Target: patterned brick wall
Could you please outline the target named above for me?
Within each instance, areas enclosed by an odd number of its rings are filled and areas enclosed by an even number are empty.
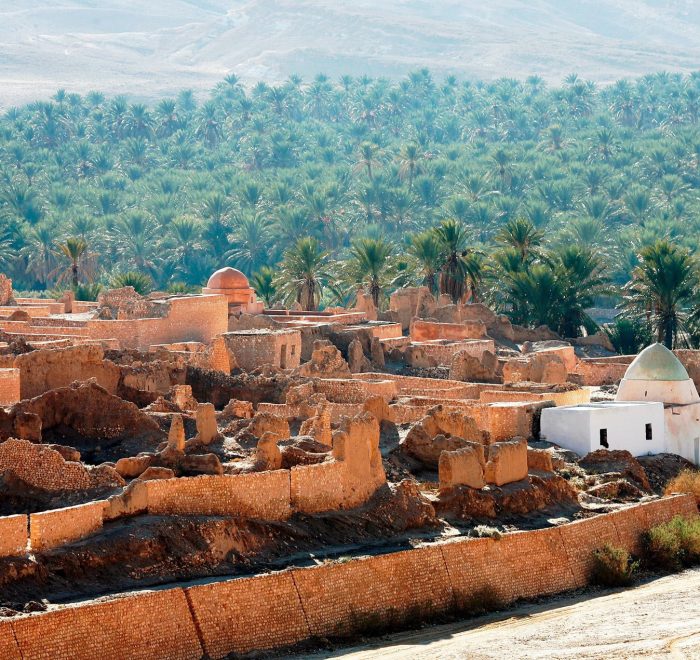
[[[93,485],[89,474],[82,463],[67,461],[57,451],[45,446],[35,444],[25,440],[9,439],[0,444],[0,476],[5,472],[12,472],[29,485],[51,492],[82,490],[89,489]]]
[[[164,658],[171,660],[201,660],[202,650],[183,590],[171,589],[137,594],[82,606],[71,606],[49,613],[21,618],[12,622],[23,660],[124,660],[152,660]]]
[[[207,475],[195,477],[148,481],[147,485],[149,513],[159,515],[219,515],[244,516],[269,520],[285,520],[291,515],[290,498],[290,474],[288,469],[244,475],[228,476]]]
[[[60,546],[82,538],[102,528],[104,504],[103,500],[86,504],[43,512],[30,515],[30,541],[32,549],[38,551]]]
[[[334,461],[315,465],[297,466],[291,469],[291,501],[293,510],[311,514],[324,511],[342,509],[345,501],[344,478],[344,465]]]
[[[4,622],[0,622],[0,657],[4,660],[23,660],[20,654],[19,648],[15,639],[13,628],[11,622],[8,621]]]
[[[27,545],[27,526],[28,520],[26,514],[0,517],[0,557],[17,556],[25,554]],[[0,642],[0,648],[2,648],[2,642]],[[0,652],[0,658],[4,657]]]
[[[292,645],[311,636],[291,572],[235,580],[188,588],[186,591],[201,638],[204,651],[212,658],[222,658],[231,653],[243,654],[255,650],[275,648]]]
[[[395,553],[316,568],[292,571],[312,634],[319,636],[347,634],[355,627],[375,617],[382,619],[391,613],[399,613],[409,611],[438,613],[450,607],[452,600],[452,590],[440,547],[435,546]]]
[[[74,660],[131,658],[146,659],[166,658],[180,659],[199,658],[205,653],[212,658],[225,658],[230,654],[286,646],[311,636],[339,635],[362,629],[369,623],[434,614],[485,596],[485,591],[505,602],[568,590],[582,585],[592,550],[609,541],[632,549],[641,531],[678,515],[698,515],[694,497],[686,495],[659,500],[554,528],[505,535],[502,539],[467,539],[401,552],[261,576],[219,582],[185,589],[163,590],[61,609],[10,621],[21,651],[20,656],[5,623],[0,623],[0,658],[31,660]]]
[[[12,405],[20,400],[20,370],[13,368],[2,368],[0,371],[0,406]]]

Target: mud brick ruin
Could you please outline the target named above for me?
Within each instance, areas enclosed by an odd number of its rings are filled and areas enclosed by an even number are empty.
[[[699,460],[692,452],[700,359],[695,351],[616,356],[604,334],[568,341],[547,328],[523,329],[481,304],[455,305],[421,287],[396,290],[387,311],[377,311],[368,295],[360,294],[355,308],[309,312],[264,308],[242,272],[225,267],[213,274],[201,295],[138,295],[130,288],[108,291],[95,303],[17,297],[8,278],[0,276],[0,653],[2,660],[108,658],[222,658],[267,649],[283,649],[312,638],[352,636],[368,619],[392,616],[397,621],[458,610],[477,595],[489,592],[502,604],[586,585],[593,551],[607,541],[636,552],[643,531],[676,515],[698,515],[692,496],[659,497],[666,477]],[[622,404],[641,397],[657,411],[655,446],[665,451],[648,457],[643,438],[594,429],[607,442],[583,456],[571,451],[570,419],[598,420],[601,405],[619,417]]]

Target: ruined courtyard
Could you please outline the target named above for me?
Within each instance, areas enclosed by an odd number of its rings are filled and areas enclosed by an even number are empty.
[[[519,327],[482,304],[457,304],[422,287],[396,289],[385,312],[375,308],[371,296],[358,292],[355,307],[314,311],[264,308],[242,272],[226,267],[213,274],[201,294],[140,296],[130,287],[102,292],[97,302],[16,297],[3,275],[0,290],[0,658],[224,658],[257,651],[287,649],[313,640],[344,639],[384,618],[404,627],[431,616],[469,611],[474,600],[490,598],[502,604],[577,589],[588,584],[592,552],[608,542],[638,553],[642,532],[677,515],[698,515],[693,496],[663,493],[670,479],[700,463],[700,352],[651,346],[639,355],[616,355],[605,333],[569,340],[546,328]]]

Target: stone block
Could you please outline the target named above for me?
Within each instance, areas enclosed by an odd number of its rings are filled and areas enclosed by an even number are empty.
[[[439,463],[439,483],[441,489],[464,485],[473,488],[480,489],[485,486],[484,471],[486,463],[484,453],[484,446],[478,443],[469,443],[466,447],[452,451],[444,451],[440,454]]]

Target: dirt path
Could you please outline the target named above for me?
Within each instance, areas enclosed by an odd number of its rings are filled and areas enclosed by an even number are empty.
[[[425,660],[439,658],[468,658],[472,660],[512,658],[531,658],[594,659],[671,658],[675,659],[700,658],[700,568],[659,579],[628,590],[594,596],[556,599],[543,604],[525,605],[509,611],[473,620],[389,636],[368,645],[304,657],[313,658],[345,658],[357,660],[400,658]]]

